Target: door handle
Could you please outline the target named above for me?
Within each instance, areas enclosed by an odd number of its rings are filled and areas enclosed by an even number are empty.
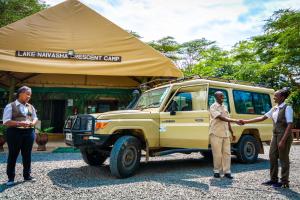
[[[163,123],[175,123],[175,120],[165,120],[163,121],[161,122]]]
[[[198,122],[203,122],[205,120],[202,118],[196,118],[195,121]]]

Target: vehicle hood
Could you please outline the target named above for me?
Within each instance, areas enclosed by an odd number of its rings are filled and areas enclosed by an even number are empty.
[[[95,116],[95,118],[100,119],[131,119],[135,118],[139,119],[146,118],[157,118],[159,117],[159,113],[155,110],[157,109],[147,109],[147,110],[140,111],[142,110],[123,110],[106,112],[97,114],[97,116]]]

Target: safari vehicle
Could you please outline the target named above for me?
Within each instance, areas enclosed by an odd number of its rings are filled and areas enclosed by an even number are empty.
[[[130,176],[138,169],[140,162],[142,149],[145,153],[146,162],[153,156],[159,156],[174,153],[184,153],[199,152],[205,157],[210,155],[209,132],[209,124],[210,118],[209,107],[214,101],[214,93],[217,91],[222,91],[225,97],[224,104],[227,108],[232,118],[241,119],[248,119],[262,115],[272,108],[272,98],[274,91],[266,88],[204,79],[196,79],[192,80],[185,80],[174,82],[156,87],[143,93],[132,110],[115,111],[96,114],[87,114],[74,116],[70,116],[66,121],[64,129],[66,144],[73,146],[80,149],[84,161],[90,165],[101,165],[109,156],[110,160],[110,169],[112,174],[117,177],[122,178]],[[264,153],[262,142],[267,142],[271,140],[272,132],[272,123],[269,119],[263,122],[241,126],[232,123],[232,127],[236,138],[232,143],[232,154],[236,156],[242,163],[254,163],[257,159],[259,153]]]

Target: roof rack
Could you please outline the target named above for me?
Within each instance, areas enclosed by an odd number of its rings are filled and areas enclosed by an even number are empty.
[[[143,83],[139,85],[139,89],[141,89],[143,91],[156,87],[160,85],[162,85],[170,83],[173,81],[175,81],[178,79],[174,78],[159,78],[157,79],[156,79]]]
[[[252,86],[261,87],[270,88],[272,87],[270,87],[266,84],[260,83],[256,83],[242,80],[238,80],[227,78],[228,79],[224,78],[216,77],[211,77],[207,76],[209,77],[201,77],[199,78],[210,80],[225,82],[237,84]]]
[[[138,87],[143,91],[156,87],[163,85],[174,83],[177,83],[189,80],[204,79],[215,81],[238,84],[259,87],[272,88],[268,86],[268,85],[260,83],[259,84],[252,82],[245,81],[241,80],[229,79],[218,77],[210,76],[206,76],[192,75],[194,76],[189,76],[178,78],[161,78],[152,80],[148,82],[143,83]]]

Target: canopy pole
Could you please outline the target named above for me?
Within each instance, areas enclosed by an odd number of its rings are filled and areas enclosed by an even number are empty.
[[[13,100],[15,88],[15,82],[16,84],[15,78],[11,77],[10,80],[11,78],[9,89],[9,95],[8,102],[12,102]]]

